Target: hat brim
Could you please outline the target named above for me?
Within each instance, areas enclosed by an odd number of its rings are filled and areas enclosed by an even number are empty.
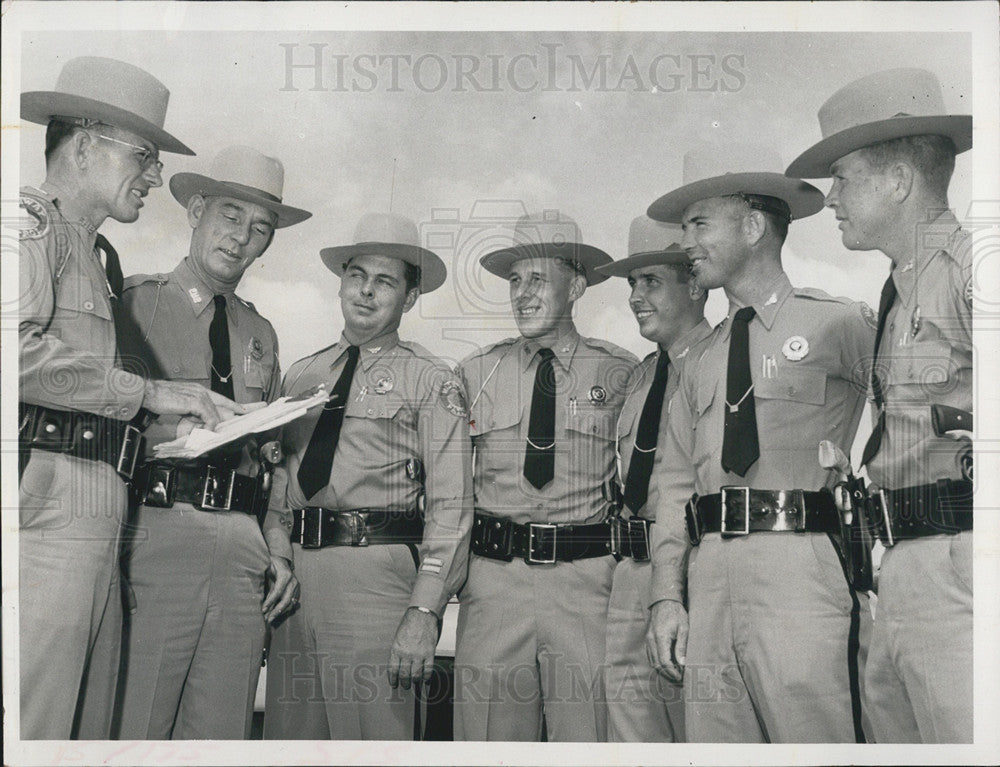
[[[957,154],[969,150],[973,144],[971,115],[941,116],[926,116],[896,117],[852,127],[828,136],[804,152],[789,165],[784,175],[795,178],[825,178],[831,176],[830,167],[837,160],[863,147],[906,136],[925,135],[945,135],[954,142]]]
[[[364,242],[352,245],[323,248],[320,252],[323,263],[338,276],[342,276],[344,266],[354,257],[365,255],[375,255],[396,258],[419,267],[421,271],[420,292],[424,294],[430,293],[444,284],[447,271],[444,262],[437,254],[418,246],[396,243],[374,242]]]
[[[647,214],[650,218],[663,222],[679,224],[687,207],[697,201],[717,197],[731,196],[740,193],[774,197],[783,200],[789,207],[793,221],[813,215],[822,209],[824,196],[817,188],[806,182],[770,172],[744,172],[726,174],[697,181],[680,187],[660,197],[649,206]]]
[[[21,94],[21,118],[27,121],[45,125],[54,117],[74,117],[96,120],[133,133],[155,144],[159,151],[187,155],[195,155],[193,151],[177,139],[158,126],[133,113],[93,99],[54,91],[34,91]]]
[[[257,204],[275,213],[278,217],[274,228],[284,228],[301,222],[312,216],[311,212],[285,205],[263,195],[256,195],[242,187],[238,187],[198,174],[185,172],[172,175],[169,184],[171,193],[181,205],[186,207],[191,197],[197,194],[205,197],[214,196],[227,197]]]
[[[609,264],[597,267],[597,271],[603,274],[614,277],[628,277],[632,270],[647,266],[689,264],[689,256],[676,242],[663,251],[654,251],[637,253]]]
[[[536,258],[554,258],[558,257],[578,262],[584,269],[588,287],[607,280],[609,275],[598,272],[596,268],[613,263],[613,259],[605,252],[595,247],[575,242],[559,243],[528,243],[488,253],[480,259],[480,264],[489,272],[504,279],[509,277],[511,266],[517,261]]]

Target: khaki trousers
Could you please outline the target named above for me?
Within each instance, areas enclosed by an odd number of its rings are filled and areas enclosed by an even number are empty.
[[[135,612],[126,619],[127,629],[119,736],[123,739],[239,739],[249,738],[254,697],[262,661],[265,627],[261,606],[264,596],[264,578],[270,559],[255,517],[239,512],[209,512],[196,510],[188,504],[177,504],[168,509],[139,506],[131,530],[123,564],[135,597]]]
[[[548,565],[529,565],[520,559],[506,562],[471,556],[468,580],[461,593],[456,649],[455,740],[539,741],[544,723],[548,741],[604,742],[607,731],[603,684],[606,621],[615,559],[611,555]]]
[[[19,563],[21,738],[26,739],[105,739],[109,737],[121,642],[121,601],[118,562],[119,537],[127,507],[125,484],[108,464],[35,449],[27,463],[19,487],[20,520]]]
[[[972,531],[951,534],[901,541],[886,551],[882,560],[872,646],[866,672],[866,694],[877,742],[970,743],[973,738],[973,628]]]
[[[616,567],[608,610],[606,644],[606,663],[604,681],[608,712],[608,740],[612,742],[682,742],[684,738],[684,703],[682,686],[669,681],[652,668],[648,660],[645,643],[649,614],[651,562],[637,562],[630,558],[623,558]]]

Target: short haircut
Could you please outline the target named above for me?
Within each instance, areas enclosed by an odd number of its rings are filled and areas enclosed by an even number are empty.
[[[53,156],[60,146],[68,140],[75,130],[82,126],[57,118],[53,118],[48,123],[46,132],[44,156],[47,164],[51,162]]]
[[[561,256],[553,256],[553,261],[565,268],[571,271],[576,275],[587,279],[587,273],[585,267],[577,260],[572,258]]]
[[[407,293],[412,289],[419,288],[422,275],[421,267],[403,260],[404,268],[404,279]]]
[[[770,223],[770,227],[782,243],[787,235],[789,225],[791,221],[791,214],[789,205],[783,199],[765,195],[740,193],[732,196],[736,199],[742,200],[750,209],[760,211]]]
[[[955,144],[949,137],[930,134],[899,137],[864,147],[858,152],[876,172],[883,172],[891,163],[902,160],[908,163],[919,173],[933,193],[946,199],[949,184],[954,170],[956,151]]]

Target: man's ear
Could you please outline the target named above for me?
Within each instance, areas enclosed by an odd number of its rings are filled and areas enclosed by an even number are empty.
[[[890,197],[895,203],[900,203],[906,200],[909,196],[913,188],[915,178],[913,168],[906,162],[898,161],[890,166],[885,175],[890,184]]]
[[[206,198],[199,194],[194,194],[189,199],[187,205],[187,216],[190,227],[194,230],[198,226],[207,206]]]
[[[571,281],[569,295],[570,300],[574,302],[580,299],[585,292],[587,285],[586,277],[575,273]]]
[[[420,295],[420,290],[417,286],[408,290],[403,307],[403,312],[405,313],[412,309]]]
[[[745,217],[744,215],[743,228],[744,233],[748,239],[748,244],[752,246],[756,245],[765,235],[767,228],[766,217],[762,211],[755,209],[751,209]]]
[[[69,146],[71,150],[70,155],[75,165],[80,169],[85,169],[89,166],[90,160],[90,153],[96,141],[92,135],[83,129],[74,131],[70,139]]]

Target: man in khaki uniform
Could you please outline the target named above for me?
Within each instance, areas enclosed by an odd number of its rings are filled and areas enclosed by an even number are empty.
[[[862,742],[858,655],[869,610],[849,585],[839,554],[840,518],[828,491],[839,476],[819,466],[816,446],[825,439],[849,452],[862,411],[866,364],[874,337],[874,317],[865,305],[831,297],[820,290],[793,288],[781,265],[781,251],[790,221],[817,213],[823,197],[816,188],[769,170],[780,167],[780,158],[763,146],[706,146],[685,154],[684,185],[653,202],[648,212],[654,219],[683,224],[683,240],[698,287],[725,289],[730,313],[684,367],[656,459],[648,500],[658,520],[653,527],[652,610],[648,642],[652,662],[674,680],[684,676],[686,736],[693,742]]]
[[[466,432],[468,417],[463,388],[447,366],[419,345],[398,338],[400,319],[422,295],[442,286],[447,270],[438,256],[420,246],[415,224],[393,214],[368,214],[358,224],[353,245],[327,248],[321,252],[325,265],[341,278],[340,297],[345,326],[339,342],[293,364],[286,377],[282,393],[293,396],[326,384],[329,404],[284,428],[285,462],[276,485],[287,490],[271,500],[291,526],[296,573],[301,583],[301,605],[275,629],[268,664],[265,738],[410,740],[417,736],[415,703],[431,673],[443,610],[465,577],[471,512],[471,450]]]
[[[265,521],[269,472],[256,440],[242,441],[185,462],[155,460],[152,447],[170,437],[170,423],[152,425],[147,433],[147,453],[133,486],[137,502],[123,564],[134,593],[135,607],[128,619],[127,668],[123,685],[119,737],[126,739],[236,739],[248,737],[265,636],[265,618],[273,619],[291,604],[295,585],[287,532],[273,516]],[[207,174],[179,173],[170,178],[171,193],[186,209],[192,235],[189,253],[170,274],[130,276],[125,282],[122,346],[135,363],[157,376],[192,382],[247,404],[274,401],[280,386],[277,339],[270,323],[234,292],[245,272],[270,246],[276,229],[302,222],[311,214],[281,203],[285,175],[281,162],[248,147],[234,146],[219,152]],[[265,574],[272,583],[265,603]],[[257,522],[264,521],[266,543]]]
[[[823,139],[793,162],[786,174],[797,177],[834,177],[826,203],[836,213],[844,246],[852,250],[881,250],[893,263],[881,299],[872,388],[876,425],[863,457],[872,483],[880,489],[874,530],[887,548],[881,563],[876,620],[866,674],[866,694],[877,740],[886,742],[969,743],[973,736],[972,446],[969,437],[973,408],[972,285],[972,247],[948,205],[948,187],[957,154],[972,147],[972,117],[946,114],[937,77],[922,69],[899,69],[875,73],[845,86],[826,101],[818,113]],[[934,422],[939,407],[957,408],[958,418],[953,426]]]
[[[162,128],[170,93],[157,79],[138,67],[107,58],[84,57],[66,61],[53,91],[30,91],[21,95],[21,118],[46,125],[46,179],[39,187],[22,189],[21,204],[30,225],[21,231],[19,329],[19,446],[21,451],[19,562],[20,606],[20,735],[25,739],[108,738],[121,639],[118,558],[119,533],[126,514],[126,484],[131,477],[149,412],[190,416],[209,427],[237,408],[233,402],[190,385],[141,378],[119,366],[114,319],[123,279],[117,253],[97,230],[108,217],[127,224],[136,221],[148,190],[161,185],[159,151],[194,154]]]
[[[630,379],[617,428],[618,480],[624,495],[623,513],[612,521],[616,553],[621,558],[615,570],[608,611],[605,682],[608,710],[608,740],[614,742],[671,742],[684,740],[682,685],[669,682],[650,665],[644,644],[649,615],[649,587],[651,574],[649,528],[656,520],[645,516],[647,495],[662,420],[666,418],[682,367],[696,346],[712,332],[703,314],[708,292],[692,284],[687,255],[678,243],[682,235],[679,227],[657,222],[644,215],[631,221],[627,258],[598,268],[598,272],[627,279],[631,292],[628,305],[636,317],[642,337],[658,345],[637,367]]]
[[[462,592],[457,635],[455,718],[456,740],[539,740],[544,726],[548,741],[603,741],[607,735],[602,676],[608,603],[615,560],[611,557],[609,515],[615,503],[615,427],[635,358],[612,343],[579,335],[571,311],[588,286],[607,279],[595,267],[612,262],[605,252],[581,242],[577,224],[554,211],[521,218],[514,229],[514,246],[485,255],[480,262],[487,271],[509,281],[511,307],[521,336],[489,346],[460,363],[471,401],[469,423],[475,450],[475,513],[468,581]]]

